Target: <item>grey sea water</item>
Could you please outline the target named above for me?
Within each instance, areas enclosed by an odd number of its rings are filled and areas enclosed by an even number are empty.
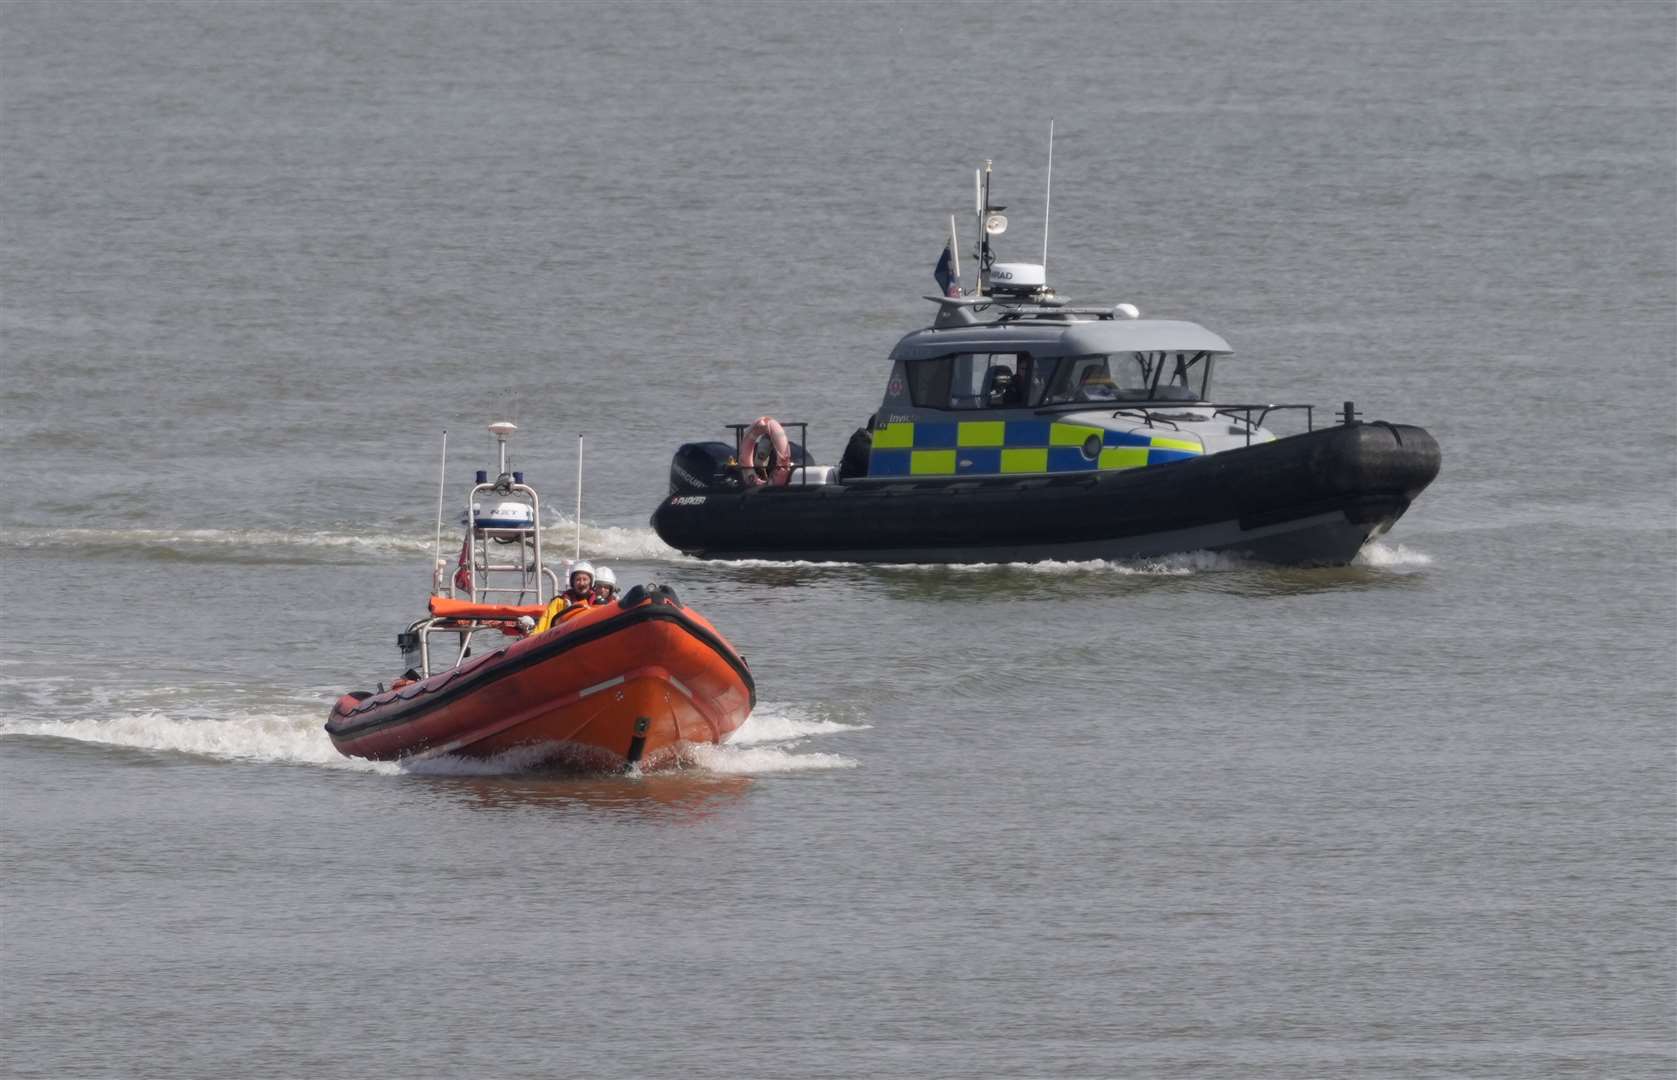
[[[1677,1072],[1677,17],[1671,4],[268,5],[0,5],[0,626],[0,1074],[19,1077],[448,1076],[1658,1077]],[[1444,448],[1444,473],[1391,534],[1347,569],[1275,570],[1197,556],[1156,563],[934,568],[699,563],[671,553],[647,528],[675,445],[765,412],[811,423],[812,450],[830,462],[878,400],[896,336],[924,323],[946,216],[969,206],[971,169],[993,157],[1011,257],[1037,254],[1048,119],[1056,123],[1050,275],[1063,294],[1206,323],[1239,352],[1218,370],[1225,400],[1311,401],[1429,427]],[[458,762],[416,772],[341,760],[319,730],[332,697],[396,674],[394,637],[427,591],[440,431],[450,429],[450,499],[489,452],[484,423],[519,422],[516,458],[546,496],[555,548],[575,543],[629,581],[670,581],[751,657],[763,703],[738,740],[682,773],[636,779],[484,774]],[[582,523],[573,514],[578,435],[585,435]]]

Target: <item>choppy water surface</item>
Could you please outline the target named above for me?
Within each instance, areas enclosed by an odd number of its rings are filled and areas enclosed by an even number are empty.
[[[871,7],[45,5],[0,7],[0,385],[6,654],[0,658],[0,1072],[17,1076],[1669,1076],[1677,1066],[1677,734],[1672,707],[1677,640],[1677,16],[1668,5]],[[1286,571],[1193,554],[1151,563],[946,567],[694,562],[647,529],[675,444],[765,412],[807,422],[826,461],[878,400],[890,344],[923,321],[945,214],[966,207],[968,170],[989,156],[1012,221],[1003,255],[1035,256],[1047,117],[1057,121],[1051,275],[1063,293],[1205,322],[1240,353],[1218,373],[1227,400],[1312,401],[1427,426],[1445,448],[1444,474],[1393,532],[1345,569]],[[438,433],[451,430],[450,498],[490,451],[482,424],[514,418],[518,463],[546,494],[550,544],[677,587],[751,658],[763,703],[735,740],[674,775],[578,778],[449,759],[410,769],[341,759],[319,728],[333,695],[395,674],[394,638],[428,588]],[[587,435],[582,522],[574,514],[577,435]]]

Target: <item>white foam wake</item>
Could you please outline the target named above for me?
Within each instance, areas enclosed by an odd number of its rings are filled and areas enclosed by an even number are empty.
[[[934,563],[865,563],[830,561],[742,559],[738,560],[711,560],[710,565],[744,569],[794,568],[809,569],[857,569],[907,575],[945,574],[977,575],[1015,572],[1048,575],[1103,573],[1117,576],[1166,577],[1187,576],[1200,573],[1260,568],[1266,565],[1231,555],[1201,551],[1137,560],[1047,560],[1026,562]]]
[[[334,554],[378,556],[432,554],[435,536],[374,531],[354,533],[324,529],[108,528],[76,527],[64,528],[0,527],[0,546],[23,550],[65,548],[95,553],[158,552],[207,558],[257,558],[266,553],[299,556]],[[693,561],[663,543],[650,528],[605,525],[584,520],[581,539],[584,558],[659,561]],[[576,520],[561,513],[552,516],[544,528],[543,540],[556,554],[569,555],[575,548]],[[451,525],[444,535],[444,554],[452,556],[460,544],[460,531]]]
[[[1374,541],[1365,545],[1353,561],[1353,565],[1365,566],[1382,569],[1404,569],[1431,566],[1434,560],[1430,555],[1401,544],[1388,544],[1382,541]]]
[[[262,529],[52,528],[10,528],[0,529],[0,546],[18,549],[68,548],[94,552],[164,551],[185,555],[223,556],[288,550],[299,553],[341,552],[372,555],[410,554],[430,551],[433,543],[429,539],[391,534],[356,534],[317,530],[294,531]]]
[[[3,677],[0,686],[11,700],[0,720],[0,737],[35,736],[151,752],[178,753],[219,760],[301,765],[381,773],[458,776],[506,775],[542,768],[552,754],[546,747],[521,748],[487,759],[443,756],[404,763],[366,761],[341,756],[323,729],[328,699],[298,698],[294,702],[250,708],[226,693],[171,687],[120,689],[79,686],[71,679]],[[697,746],[688,763],[703,770],[732,776],[854,767],[858,762],[843,755],[805,751],[801,745],[811,738],[863,730],[867,727],[808,717],[795,707],[762,705],[725,746]],[[41,712],[81,714],[59,719],[38,719]]]
[[[802,745],[812,738],[867,730],[870,725],[845,723],[809,716],[800,706],[760,704],[747,720],[722,746],[696,746],[690,753],[690,763],[709,772],[726,775],[745,775],[853,768],[860,764],[857,760],[841,754],[803,750]]]
[[[592,523],[584,518],[581,531],[581,549],[583,557],[589,559],[618,559],[652,561],[696,561],[665,544],[650,527],[626,527]],[[551,513],[543,531],[543,540],[547,550],[569,557],[575,550],[577,535],[576,518],[560,512]]]
[[[1136,560],[1048,560],[999,564],[957,564],[945,568],[958,573],[978,573],[1002,571],[1050,575],[1101,573],[1119,576],[1152,577],[1181,577],[1200,573],[1247,569],[1255,565],[1249,561],[1235,556],[1199,551]]]
[[[179,753],[215,759],[252,762],[296,764],[362,771],[392,773],[399,771],[395,764],[347,758],[338,753],[323,729],[325,707],[305,711],[266,711],[219,717],[167,713],[159,710],[140,710],[103,717],[54,721],[0,720],[0,736],[39,736],[146,751]]]
[[[1122,577],[1184,577],[1199,574],[1275,569],[1275,565],[1228,553],[1197,551],[1134,560],[1051,560],[999,563],[863,563],[831,561],[743,559],[735,560],[712,560],[709,565],[742,569],[796,568],[801,569],[861,569],[891,574],[916,575],[938,574],[979,575],[1006,573],[1024,573],[1050,576],[1092,574],[1104,574]],[[1430,555],[1407,547],[1375,541],[1363,547],[1351,564],[1385,569],[1429,566],[1433,561]]]
[[[0,529],[0,546],[26,550],[65,547],[95,553],[163,553],[214,560],[258,560],[265,557],[295,558],[327,555],[379,557],[429,555],[434,538],[388,533],[349,533],[326,530],[99,528],[7,528]],[[1261,568],[1265,565],[1235,556],[1201,551],[1139,560],[1096,560],[945,564],[867,564],[838,561],[744,559],[709,561],[709,565],[741,569],[788,568],[860,568],[898,574],[952,573],[971,574],[1015,571],[1046,575],[1102,573],[1118,576],[1169,577]],[[604,525],[584,520],[580,534],[583,557],[595,560],[614,559],[697,564],[701,562],[666,545],[651,528]],[[1403,545],[1374,541],[1364,547],[1352,564],[1382,569],[1406,569],[1432,565],[1431,556]],[[556,553],[567,554],[574,549],[576,520],[562,513],[553,514],[543,539]]]
[[[722,746],[701,745],[693,748],[690,755],[691,764],[710,772],[722,775],[749,775],[854,768],[859,764],[856,760],[839,754],[820,752],[797,753],[785,749],[769,747],[731,747],[726,744]]]
[[[798,742],[812,737],[868,730],[871,725],[843,723],[831,720],[806,717],[797,707],[761,704],[724,745],[732,747],[756,746],[767,743]]]

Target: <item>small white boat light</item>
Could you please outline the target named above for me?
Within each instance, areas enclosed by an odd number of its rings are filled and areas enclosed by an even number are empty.
[[[989,235],[994,236],[1004,234],[1008,225],[1008,219],[1000,213],[991,213],[984,220],[984,231]]]

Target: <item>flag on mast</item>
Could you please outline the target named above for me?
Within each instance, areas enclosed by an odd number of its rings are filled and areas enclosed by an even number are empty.
[[[934,270],[934,278],[945,297],[958,297],[962,294],[956,241],[952,231],[946,239],[946,244]]]
[[[469,532],[463,543],[457,562],[457,569],[453,579],[453,583],[456,590],[470,600],[476,600],[473,590],[472,557],[472,539]]]

